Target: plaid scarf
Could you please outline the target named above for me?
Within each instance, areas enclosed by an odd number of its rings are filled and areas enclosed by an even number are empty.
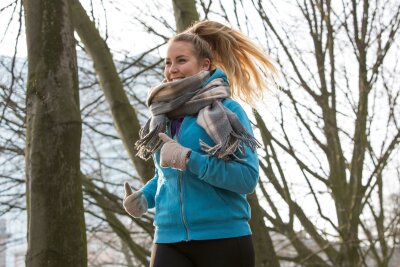
[[[211,77],[210,71],[203,71],[195,75],[180,80],[169,82],[164,82],[150,90],[148,95],[147,104],[151,113],[151,117],[141,129],[139,133],[140,139],[134,144],[138,150],[137,155],[147,161],[157,149],[163,144],[158,135],[161,131],[165,133],[168,119],[173,119],[188,115],[197,115],[197,122],[207,133],[216,144],[212,147],[200,140],[201,149],[210,155],[226,160],[237,158],[234,153],[238,150],[243,154],[245,154],[244,146],[249,146],[253,151],[260,145],[256,139],[246,131],[235,114],[224,106],[221,101],[231,96],[230,89],[225,75],[220,69],[216,69]]]

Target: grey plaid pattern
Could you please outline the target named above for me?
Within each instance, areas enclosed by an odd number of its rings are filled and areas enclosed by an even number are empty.
[[[196,75],[179,80],[170,82],[164,82],[150,90],[147,101],[151,114],[150,118],[145,125],[140,131],[140,138],[135,145],[138,150],[137,155],[145,160],[149,159],[156,150],[161,146],[162,142],[157,134],[161,132],[165,133],[167,118],[172,119],[188,115],[194,115],[198,114],[197,119],[198,124],[203,128],[216,144],[212,148],[199,139],[202,149],[209,154],[225,160],[228,160],[236,157],[234,153],[238,150],[244,154],[244,146],[248,146],[254,151],[259,145],[258,141],[246,131],[235,114],[225,107],[223,105],[221,101],[231,96],[229,84],[221,78],[217,78],[204,85],[210,77],[210,71],[202,71]]]

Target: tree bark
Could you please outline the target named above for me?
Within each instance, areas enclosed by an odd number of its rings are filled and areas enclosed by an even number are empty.
[[[80,119],[78,82],[75,43],[72,26],[69,15],[69,5],[68,0],[25,0],[24,5],[26,17],[26,30],[28,53],[27,117],[26,160],[28,223],[28,251],[26,259],[26,266],[30,267],[77,266],[87,266],[86,236],[82,195],[82,186],[79,178],[80,166],[81,118]]]
[[[191,0],[172,0],[175,19],[176,21],[176,28],[177,32],[182,32],[194,22],[199,20],[199,15],[196,8],[196,4],[195,1]]]

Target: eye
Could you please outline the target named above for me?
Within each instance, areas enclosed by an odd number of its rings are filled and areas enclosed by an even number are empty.
[[[185,63],[186,61],[186,59],[182,59],[184,58],[180,59],[177,61],[180,63]]]

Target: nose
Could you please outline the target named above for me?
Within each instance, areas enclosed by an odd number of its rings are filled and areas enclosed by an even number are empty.
[[[169,72],[172,73],[177,73],[178,72],[178,68],[177,68],[176,64],[171,64],[170,69],[169,67]]]

